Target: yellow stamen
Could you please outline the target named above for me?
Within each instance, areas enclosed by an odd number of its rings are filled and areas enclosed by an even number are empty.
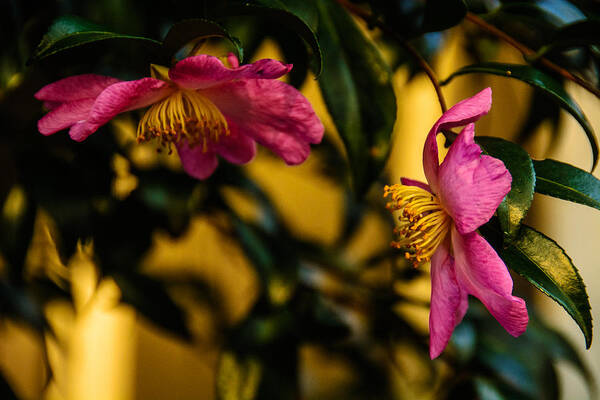
[[[452,220],[440,203],[438,197],[419,187],[399,185],[384,186],[384,197],[391,196],[391,201],[385,205],[391,211],[399,211],[398,224],[393,233],[399,237],[391,243],[392,247],[405,250],[404,255],[406,259],[411,260],[414,268],[423,262],[429,261],[437,248],[444,240],[450,229]]]
[[[230,131],[226,119],[215,105],[209,100],[196,91],[178,90],[146,111],[138,126],[137,133],[137,143],[148,141],[156,138],[160,140],[160,144],[171,152],[171,145],[185,140],[191,148],[201,144],[203,152],[207,151],[209,142],[216,143],[221,135],[229,135]]]

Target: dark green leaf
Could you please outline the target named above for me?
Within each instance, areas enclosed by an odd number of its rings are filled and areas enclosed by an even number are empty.
[[[377,178],[387,158],[390,139],[396,115],[396,102],[391,80],[391,72],[375,46],[361,31],[348,13],[332,0],[318,1],[320,15],[319,36],[323,47],[328,49],[324,59],[324,69],[320,81],[322,92],[329,111],[345,144],[351,167],[355,193],[359,196],[366,192],[373,180]]]
[[[0,396],[2,399],[9,400],[19,400],[19,399],[16,395],[7,381],[3,374],[0,374]]]
[[[11,281],[16,282],[20,281],[23,277],[22,272],[28,248],[32,238],[35,218],[37,210],[28,198],[23,188],[15,184],[9,192],[0,211],[0,251],[8,263],[10,277]]]
[[[504,234],[513,239],[518,233],[521,223],[528,211],[533,198],[536,176],[533,168],[532,161],[526,151],[519,146],[511,142],[499,138],[491,137],[477,137],[476,141],[482,146],[484,151],[488,154],[503,161],[512,176],[511,190],[497,209],[497,214]]]
[[[156,280],[140,274],[116,274],[112,276],[121,290],[122,296],[122,301],[131,305],[144,316],[157,325],[182,338],[188,340],[191,338],[191,334],[186,324],[185,315],[182,309],[174,303],[163,284]]]
[[[318,15],[314,6],[311,1],[303,0],[257,0],[249,2],[239,9],[231,10],[230,12],[239,12],[243,14],[255,15],[267,17],[279,23],[296,32],[311,48],[316,61],[314,67],[315,73],[317,77],[321,74],[323,66],[323,57],[318,39],[316,34],[318,22]]]
[[[596,385],[592,374],[584,361],[570,342],[563,335],[547,326],[535,319],[529,322],[528,330],[528,334],[532,339],[537,341],[539,346],[541,346],[548,355],[554,360],[563,360],[568,362],[580,372],[586,381],[591,394],[591,398],[595,398]]]
[[[444,30],[456,25],[466,16],[467,8],[462,0],[428,0],[425,6],[423,24],[421,30],[423,32],[431,32]]]
[[[49,56],[71,48],[105,40],[113,39],[134,41],[152,48],[158,50],[161,42],[145,37],[128,35],[108,31],[104,27],[97,25],[78,17],[72,16],[66,16],[56,19],[32,55],[30,62],[38,61]]]
[[[501,257],[509,267],[524,277],[541,291],[561,305],[571,316],[579,326],[585,337],[587,349],[591,346],[592,334],[592,321],[588,298],[583,281],[571,260],[556,242],[526,225],[522,225],[520,235],[515,240],[507,242],[503,248],[497,248]],[[479,229],[489,242],[493,242],[495,233],[492,224],[488,223]]]
[[[532,61],[541,57],[550,52],[574,47],[587,45],[600,44],[600,38],[597,33],[600,32],[600,20],[592,19],[587,19],[585,20],[576,22],[568,25],[558,30],[552,39],[538,50],[536,54],[529,60]]]
[[[177,23],[172,26],[164,39],[162,46],[163,57],[168,60],[184,45],[196,39],[205,39],[213,37],[222,37],[228,39],[233,45],[240,63],[243,61],[243,50],[240,41],[236,38],[230,35],[222,26],[215,22],[204,19],[189,19]]]
[[[370,0],[369,3],[374,11],[375,17],[380,18],[386,25],[405,38],[411,38],[416,37],[425,33],[444,30],[456,25],[463,19],[466,14],[467,8],[462,0],[436,0],[420,1],[398,0]]]
[[[221,355],[217,372],[216,384],[217,400],[252,400],[256,398],[262,373],[262,366],[256,357],[242,357],[230,351],[224,351]]]
[[[540,161],[534,160],[533,163],[537,177],[535,190],[539,193],[586,205],[600,210],[600,181],[591,174],[574,166],[550,159]]]
[[[476,377],[474,380],[474,388],[478,399],[483,400],[505,400],[505,398],[502,394],[500,390],[495,386],[493,382],[488,379],[481,377]]]
[[[456,71],[440,84],[444,85],[450,82],[456,76],[473,73],[486,73],[520,80],[541,90],[561,106],[566,111],[570,113],[579,123],[585,131],[593,153],[593,162],[592,171],[598,163],[598,142],[593,130],[589,122],[583,112],[577,104],[563,88],[559,81],[543,72],[530,66],[513,64],[495,63],[490,62],[466,66]]]
[[[10,318],[27,323],[32,328],[41,332],[46,325],[46,321],[40,307],[23,288],[12,285],[0,279],[0,311],[1,315]]]

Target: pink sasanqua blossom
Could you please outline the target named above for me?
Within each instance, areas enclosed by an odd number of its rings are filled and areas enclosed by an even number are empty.
[[[153,65],[151,77],[130,81],[121,81],[112,77],[90,74],[69,77],[43,87],[35,96],[50,112],[38,121],[38,129],[45,136],[70,127],[69,134],[73,140],[82,141],[118,114],[127,111],[150,106],[139,123],[137,133],[138,142],[156,140],[170,151],[172,146],[176,146],[185,172],[198,179],[208,178],[217,167],[217,155],[232,163],[243,164],[252,160],[256,152],[256,141],[268,148],[290,165],[300,164],[309,156],[310,144],[320,143],[324,128],[306,98],[295,88],[276,79],[290,72],[292,65],[269,59],[263,59],[250,64],[240,66],[237,58],[231,53],[227,58],[230,68],[224,65],[219,58],[207,55],[192,56],[179,61],[171,69]]]
[[[475,230],[488,221],[511,188],[512,177],[501,160],[482,154],[482,150],[474,141],[474,122],[487,113],[491,106],[491,89],[487,88],[474,96],[460,102],[443,114],[428,133],[423,152],[423,165],[428,184],[403,178],[400,184],[385,187],[384,197],[390,196],[391,200],[387,205],[390,210],[399,212],[399,221],[395,231],[397,239],[391,245],[405,251],[405,256],[416,266],[427,261],[431,261],[431,306],[429,319],[430,337],[430,355],[432,359],[438,357],[446,346],[456,325],[462,320],[468,307],[468,294],[477,297],[508,333],[516,337],[525,332],[528,321],[528,313],[523,299],[512,296],[513,281],[505,265],[491,246]],[[451,146],[443,162],[439,163],[436,137],[441,130],[449,129],[458,126],[465,126]]]

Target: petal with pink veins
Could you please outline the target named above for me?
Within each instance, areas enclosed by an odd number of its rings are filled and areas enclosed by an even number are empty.
[[[528,314],[524,300],[512,295],[512,279],[505,265],[492,247],[475,231],[462,236],[454,227],[452,233],[452,246],[454,253],[456,277],[459,284],[466,292],[478,298],[509,334],[516,337],[525,332],[528,321]]]
[[[228,161],[235,164],[243,164],[247,163],[253,159],[256,153],[256,143],[252,138],[240,133],[236,125],[230,121],[228,123],[230,131],[229,136],[221,136],[218,141],[212,145],[215,151],[221,156]]]
[[[78,141],[84,140],[101,126],[105,124],[120,113],[147,106],[160,100],[172,93],[175,89],[166,82],[152,78],[144,78],[139,80],[122,82],[111,85],[106,89],[97,97],[86,122],[79,124],[73,126],[69,133],[72,139]]]
[[[481,156],[482,150],[474,141],[474,124],[468,124],[454,142],[439,169],[438,180],[438,195],[443,206],[453,219],[459,233],[463,234],[474,231],[480,226],[488,221],[511,188],[512,177],[501,160],[485,155]]]
[[[468,305],[468,296],[460,287],[455,276],[454,261],[448,250],[446,242],[438,247],[431,260],[431,306],[429,318],[430,340],[430,355],[431,359],[437,358],[445,348],[452,335],[454,329],[464,316]]]
[[[56,101],[60,103],[92,98],[96,98],[106,87],[121,81],[118,79],[111,77],[94,74],[85,74],[65,78],[45,86],[34,95],[36,99],[52,103]]]
[[[324,130],[323,126],[307,99],[295,88],[285,83],[275,80],[248,80],[228,83],[218,87],[202,90],[201,93],[212,101],[228,120],[233,122],[238,128],[241,134],[249,136],[270,149],[279,156],[288,164],[293,165],[301,163],[308,157],[310,150],[309,143],[320,143]]]
[[[96,99],[90,98],[61,104],[54,108],[37,122],[38,130],[44,135],[49,135],[66,128],[70,127],[75,124],[86,119]]]
[[[444,113],[434,125],[427,136],[423,152],[423,164],[426,178],[434,193],[438,192],[438,176],[439,160],[437,142],[437,135],[440,131],[474,122],[490,111],[492,100],[492,93],[490,88],[486,88],[475,95],[456,104]]]
[[[284,64],[279,61],[270,59],[262,59],[253,63],[231,68],[227,68],[219,58],[207,55],[199,55],[186,58],[178,62],[174,67],[169,70],[169,77],[174,83],[183,88],[191,90],[194,89],[203,89],[219,85],[223,83],[235,80],[252,79],[276,79],[288,73],[293,66],[289,64]]]
[[[215,170],[218,164],[217,156],[212,150],[204,152],[201,146],[188,147],[187,143],[180,143],[176,145],[184,171],[191,176],[197,179],[203,180],[208,178]]]

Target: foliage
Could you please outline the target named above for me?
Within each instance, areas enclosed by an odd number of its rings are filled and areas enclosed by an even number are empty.
[[[37,1],[34,7],[11,1],[12,13],[0,13],[0,28],[8,38],[0,51],[0,168],[3,172],[0,181],[0,310],[2,318],[25,322],[41,335],[51,333],[43,308],[55,298],[73,302],[69,284],[48,272],[31,274],[27,260],[39,215],[46,215],[54,226],[52,236],[60,259],[64,264],[87,242],[93,242],[93,259],[103,278],[112,278],[120,288],[122,300],[158,327],[184,341],[195,340],[186,318],[191,311],[176,300],[181,282],[146,274],[142,268],[156,232],[166,232],[172,239],[183,236],[195,218],[206,218],[242,251],[259,279],[259,293],[249,312],[239,321],[218,324],[224,349],[216,370],[215,389],[219,399],[301,398],[299,349],[309,344],[345,362],[355,378],[351,384],[331,389],[331,398],[360,399],[405,399],[392,381],[410,375],[394,360],[399,349],[411,348],[411,362],[425,365],[427,389],[439,398],[524,399],[554,399],[559,395],[554,361],[565,360],[573,364],[593,390],[592,376],[571,343],[543,324],[529,301],[532,318],[528,332],[520,339],[510,339],[485,312],[476,307],[456,329],[450,349],[433,363],[427,356],[427,335],[395,309],[405,304],[429,307],[393,289],[391,280],[405,284],[423,276],[389,248],[362,259],[348,259],[346,250],[369,216],[385,216],[381,191],[391,147],[397,104],[404,94],[394,87],[393,74],[402,67],[421,72],[429,57],[440,52],[451,29],[479,29],[478,35],[466,35],[467,47],[476,63],[454,71],[441,85],[462,74],[485,73],[523,82],[537,90],[520,136],[525,139],[545,120],[558,132],[558,110],[564,109],[579,123],[587,138],[596,167],[599,147],[591,123],[564,85],[571,80],[599,97],[598,4],[586,1],[524,2],[381,0],[248,0],[167,2],[131,0],[124,2]],[[264,39],[273,39],[293,68],[289,83],[299,87],[307,80],[316,79],[334,129],[314,151],[323,165],[320,175],[340,186],[346,200],[338,239],[328,245],[302,236],[286,223],[267,191],[243,168],[222,163],[210,180],[197,181],[158,162],[149,168],[137,165],[132,156],[134,143],[120,140],[115,124],[105,126],[83,143],[72,142],[63,132],[44,138],[35,127],[44,110],[32,95],[45,84],[78,73],[99,73],[133,80],[147,75],[150,64],[168,65],[203,44],[236,52],[239,59],[252,60]],[[534,287],[561,305],[583,332],[587,348],[591,345],[592,324],[588,294],[576,266],[557,242],[523,223],[536,192],[600,210],[600,182],[591,173],[554,159],[533,160],[520,145],[500,138],[478,137],[483,152],[502,160],[513,176],[512,187],[493,219],[480,230],[510,268],[532,284],[520,290],[531,295]],[[518,65],[487,57],[501,41],[515,41],[524,58]],[[256,205],[260,219],[244,218],[223,192],[231,189],[242,193]],[[115,193],[115,158],[124,160],[136,186],[124,195]],[[208,293],[207,282],[184,282],[203,294],[216,315],[223,306]],[[8,380],[1,376],[3,398],[17,398]],[[392,270],[389,280],[368,280],[368,273],[386,274]],[[362,332],[348,322],[360,314]],[[555,6],[570,10],[571,19],[556,13]]]

